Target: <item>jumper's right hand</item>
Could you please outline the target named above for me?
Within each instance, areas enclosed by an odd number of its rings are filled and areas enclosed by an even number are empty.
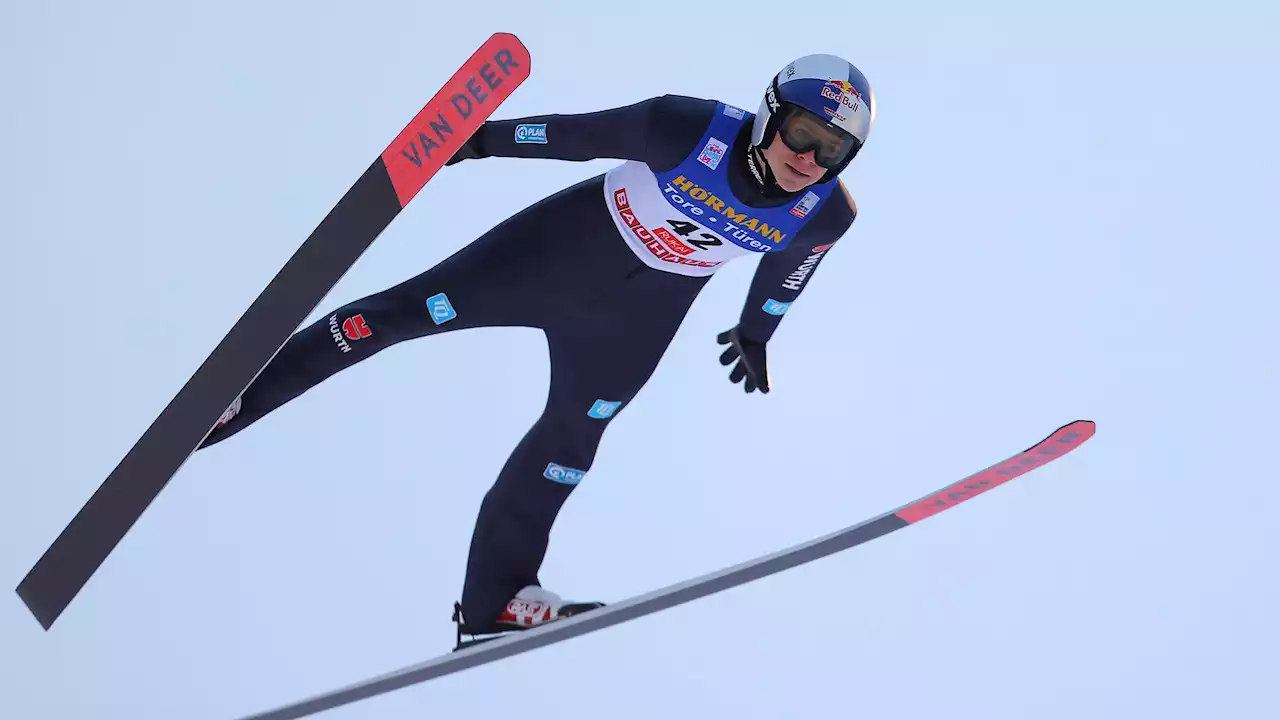
[[[479,130],[467,139],[461,147],[445,164],[445,166],[450,166],[469,159],[481,159],[483,156],[479,148]]]

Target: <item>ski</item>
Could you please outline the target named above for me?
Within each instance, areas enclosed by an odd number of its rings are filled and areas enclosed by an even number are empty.
[[[15,591],[47,631],[212,429],[220,416],[260,373],[287,340],[387,226],[507,97],[530,76],[530,54],[515,34],[494,33],[463,64],[352,185],[235,324],[21,581]]]
[[[651,614],[786,570],[848,549],[916,523],[973,498],[1070,452],[1095,435],[1095,422],[1080,419],[1062,427],[1027,450],[899,508],[863,522],[798,545],[668,587],[536,627],[476,643],[418,664],[273,710],[241,718],[245,720],[293,720],[533,650]]]

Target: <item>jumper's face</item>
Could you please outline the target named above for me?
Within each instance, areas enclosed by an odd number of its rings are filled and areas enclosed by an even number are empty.
[[[808,150],[803,153],[797,153],[789,148],[778,132],[769,147],[764,149],[762,153],[776,181],[781,188],[789,192],[794,192],[819,181],[826,171],[816,163],[814,150]]]
[[[777,130],[773,140],[763,152],[779,186],[791,193],[821,180],[829,168],[840,167],[857,148],[858,144],[852,135],[828,122],[817,114],[793,104],[783,103],[779,110]]]

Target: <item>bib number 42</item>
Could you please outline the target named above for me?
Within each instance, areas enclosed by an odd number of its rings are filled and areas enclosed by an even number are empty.
[[[704,231],[699,234],[700,240],[688,236],[704,229],[695,223],[682,219],[669,219],[667,222],[675,233],[680,236],[687,243],[696,247],[700,250],[705,250],[710,247],[722,245],[723,241],[710,233]]]

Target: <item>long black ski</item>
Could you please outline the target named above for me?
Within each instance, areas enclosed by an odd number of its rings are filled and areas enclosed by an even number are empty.
[[[241,718],[245,720],[293,720],[522,653],[651,614],[786,570],[865,543],[944,511],[1068,453],[1095,435],[1095,422],[1080,419],[1065,426],[1027,450],[898,509],[797,546],[642,595],[531,629],[492,639],[421,663],[270,711]]]
[[[530,76],[530,54],[516,36],[497,32],[478,48],[364,172],[262,292],[17,586],[16,592],[47,631],[203,440],[226,408],[248,387],[290,336],[416,194],[507,97]]]

